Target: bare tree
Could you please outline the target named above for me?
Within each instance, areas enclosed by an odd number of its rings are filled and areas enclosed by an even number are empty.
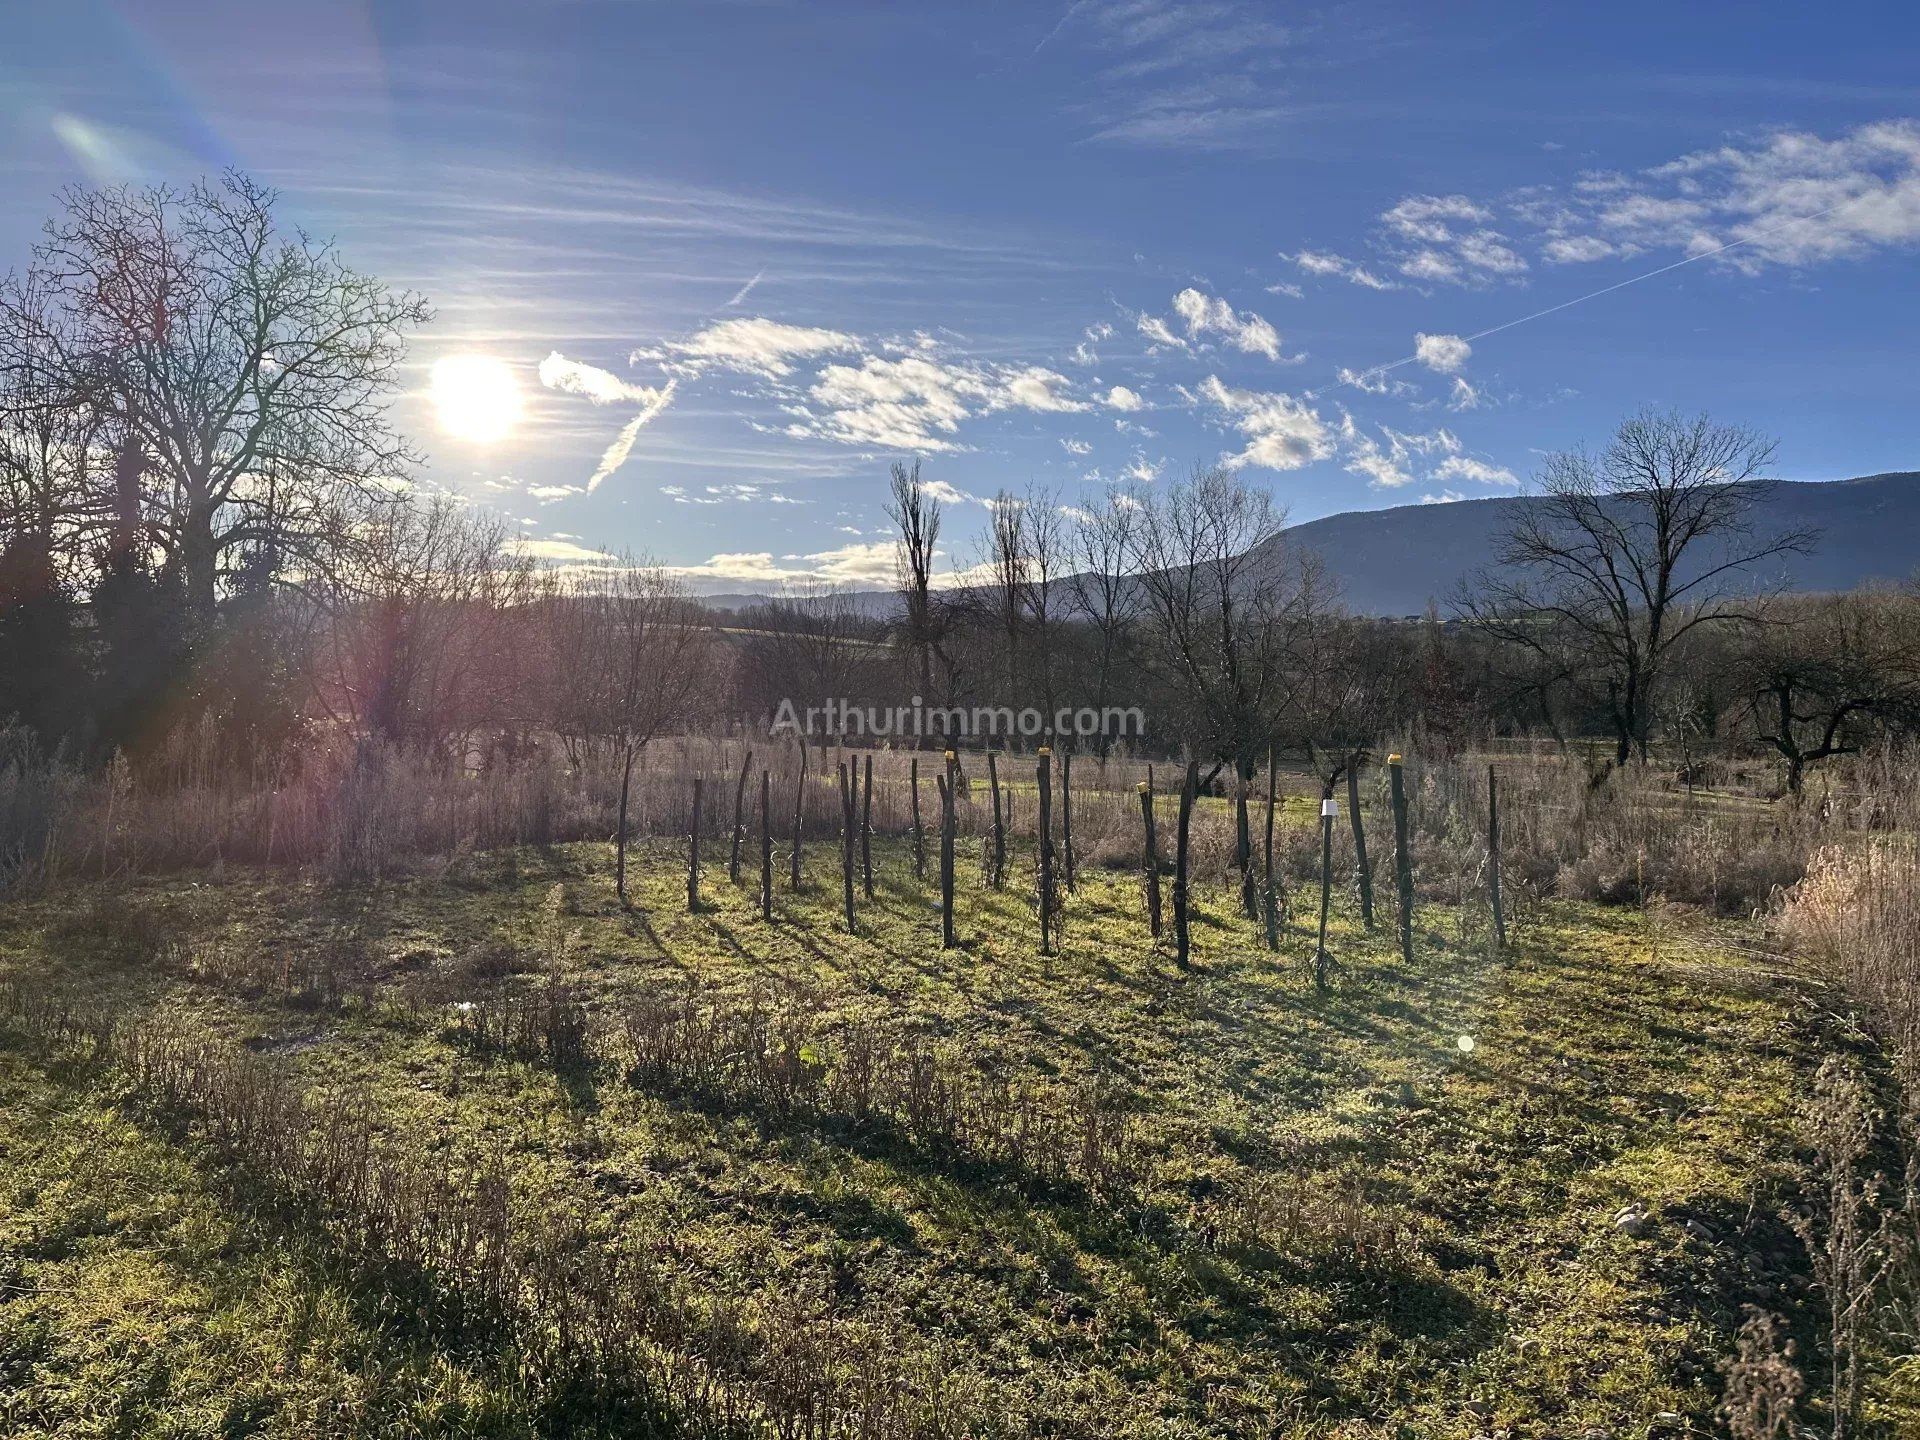
[[[626,870],[632,778],[636,762],[651,741],[693,723],[718,691],[709,615],[666,570],[624,558],[610,568],[581,577],[556,614],[566,621],[560,642],[576,646],[592,661],[575,672],[584,692],[564,698],[583,725],[612,742],[622,765],[615,841],[616,890],[623,904],[627,901]]]
[[[0,552],[31,554],[68,586],[80,582],[90,546],[113,516],[113,448],[97,413],[88,407],[63,366],[56,295],[45,273],[0,279]]]
[[[801,710],[837,697],[851,697],[865,688],[875,659],[886,655],[877,624],[862,617],[852,596],[843,588],[810,579],[788,586],[781,595],[740,614],[743,680],[754,687],[753,704],[771,718],[784,698]]]
[[[1068,584],[1068,604],[1094,631],[1094,706],[1104,712],[1135,621],[1136,609],[1132,569],[1140,502],[1125,494],[1109,493],[1096,505],[1075,509],[1070,541],[1073,571]],[[1103,732],[1098,742],[1104,759],[1110,739]]]
[[[231,172],[182,192],[165,187],[70,190],[35,255],[35,270],[55,299],[49,334],[59,381],[137,453],[157,504],[150,535],[182,578],[188,605],[200,622],[211,620],[223,580],[241,547],[265,543],[310,569],[327,563],[350,526],[339,519],[342,495],[374,498],[414,457],[386,419],[408,329],[429,317],[424,301],[348,268],[328,245],[276,224],[274,192]]]
[[[1756,611],[1754,624],[1744,627],[1730,659],[1744,721],[1754,739],[1777,752],[1786,766],[1786,788],[1800,794],[1808,768],[1835,756],[1855,753],[1876,735],[1892,731],[1911,734],[1920,719],[1920,658],[1914,654],[1914,604],[1909,598],[1885,593],[1773,599]]]
[[[1133,556],[1147,629],[1140,655],[1184,712],[1174,717],[1192,752],[1214,762],[1208,782],[1225,766],[1233,771],[1237,821],[1236,860],[1244,875],[1252,851],[1245,792],[1289,702],[1290,662],[1299,637],[1311,624],[1323,599],[1323,571],[1315,557],[1287,555],[1279,544],[1285,518],[1267,492],[1246,486],[1231,470],[1198,467],[1187,480],[1137,502],[1141,505]]]
[[[531,565],[512,554],[509,530],[500,518],[441,496],[382,507],[362,530],[353,565],[322,593],[330,613],[319,697],[338,720],[371,740],[455,760],[464,756],[477,730],[517,725],[527,718],[523,684],[529,652],[520,629],[536,596]]]
[[[1033,676],[1032,693],[1037,695],[1050,726],[1058,708],[1059,672],[1056,653],[1059,647],[1059,612],[1064,606],[1064,596],[1055,594],[1068,563],[1068,536],[1057,495],[1043,487],[1032,487],[1021,503],[1024,514],[1025,563],[1022,590],[1022,601],[1029,638],[1029,664]]]
[[[1498,552],[1503,569],[1484,574],[1463,607],[1491,633],[1525,648],[1571,645],[1603,683],[1619,761],[1647,753],[1655,695],[1679,644],[1696,629],[1745,619],[1758,568],[1766,561],[1810,549],[1815,536],[1802,530],[1757,535],[1754,519],[1767,494],[1774,443],[1745,428],[1648,410],[1623,422],[1599,456],[1579,449],[1550,456],[1540,475],[1541,496],[1523,509]]]
[[[922,478],[918,459],[910,467],[896,462],[892,468],[887,514],[901,534],[896,549],[897,582],[905,610],[901,637],[917,667],[919,693],[929,703],[934,699],[933,676],[936,657],[947,664],[942,648],[946,620],[932,593],[933,565],[942,518],[942,506]]]
[[[990,578],[985,594],[990,599],[1000,632],[1006,704],[1015,704],[1020,691],[1019,676],[1020,640],[1025,629],[1029,566],[1026,503],[1004,488],[997,492],[990,504],[990,522],[982,542],[982,567]]]

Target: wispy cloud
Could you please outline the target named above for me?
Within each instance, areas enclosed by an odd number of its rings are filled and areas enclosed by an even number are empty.
[[[1102,62],[1091,84],[1091,96],[1075,107],[1088,125],[1089,141],[1164,148],[1229,149],[1258,146],[1290,111],[1277,98],[1274,71],[1295,43],[1292,33],[1266,16],[1258,6],[1230,0],[1120,0],[1116,3],[1072,7],[1055,31],[1076,31]]]
[[[684,338],[632,351],[630,361],[652,360],[685,374],[696,375],[713,368],[726,368],[779,379],[792,373],[796,361],[859,349],[862,343],[857,336],[833,329],[788,324],[763,317],[746,317],[718,322]]]
[[[1364,288],[1385,291],[1399,288],[1396,283],[1382,278],[1362,263],[1331,251],[1304,249],[1289,255],[1283,252],[1282,258],[1291,260],[1303,273],[1320,278],[1339,278]]]

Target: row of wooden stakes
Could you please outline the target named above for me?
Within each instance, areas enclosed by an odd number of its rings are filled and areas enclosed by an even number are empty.
[[[1035,753],[1039,805],[1036,895],[1042,954],[1052,955],[1061,916],[1060,879],[1070,891],[1077,879],[1072,837],[1071,754],[1062,754],[1060,802],[1063,851],[1054,846],[1054,758],[1050,746]],[[842,905],[848,934],[858,933],[856,894],[875,897],[871,850],[873,762],[871,757],[838,764]],[[1243,839],[1236,856],[1247,918],[1263,919],[1266,947],[1277,952],[1280,941],[1280,896],[1273,856],[1278,770],[1268,754],[1263,886],[1255,880],[1250,849]],[[1199,762],[1188,761],[1181,785],[1172,871],[1172,914],[1176,963],[1191,966],[1190,834],[1199,787]],[[938,855],[942,948],[957,946],[955,907],[956,807],[960,781],[959,754],[949,749],[935,778],[939,798]],[[1402,756],[1388,756],[1395,845],[1396,917],[1400,949],[1405,962],[1413,962],[1413,867]],[[1160,852],[1150,777],[1137,786],[1143,828],[1142,885],[1149,932],[1157,943],[1163,932],[1162,878],[1166,870]],[[1337,812],[1330,782],[1323,790],[1318,936],[1313,962],[1316,985],[1327,985],[1333,825]],[[773,923],[774,871],[771,772],[762,768],[759,789],[760,907],[763,921]],[[995,890],[1005,883],[1007,844],[997,753],[986,753],[993,812],[983,878]],[[1504,948],[1507,938],[1500,884],[1499,798],[1495,770],[1487,767],[1489,888],[1496,943]],[[1375,923],[1373,888],[1354,764],[1345,771],[1363,922],[1371,930]],[[685,894],[689,911],[700,909],[703,779],[694,778]],[[740,884],[746,829],[746,798],[753,757],[748,750],[736,784],[728,869],[730,883]],[[911,838],[915,877],[925,879],[927,839],[920,806],[920,760],[910,760]],[[801,888],[805,769],[804,751],[795,789],[788,888]]]

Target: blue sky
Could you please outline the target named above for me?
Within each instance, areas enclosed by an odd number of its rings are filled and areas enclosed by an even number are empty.
[[[761,588],[801,576],[883,582],[892,563],[880,501],[888,461],[919,453],[951,499],[949,563],[966,566],[994,490],[1044,487],[1062,504],[1224,460],[1274,492],[1296,521],[1352,509],[1513,492],[1548,450],[1595,439],[1646,402],[1707,410],[1776,434],[1783,477],[1825,478],[1920,466],[1920,45],[1912,7],[1774,5],[1266,5],[1220,0],[999,4],[557,3],[81,3],[14,13],[0,58],[0,267],[21,266],[59,186],[77,181],[179,180],[234,164],[281,188],[287,213],[365,268],[426,293],[439,314],[416,344],[397,418],[430,457],[420,477],[508,515],[549,559],[628,549],[679,567],[706,589]]]

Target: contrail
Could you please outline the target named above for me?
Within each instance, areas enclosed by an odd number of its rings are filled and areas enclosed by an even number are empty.
[[[764,267],[740,287],[723,308],[731,308],[740,304],[747,296],[760,282],[766,273]]]
[[[1585,302],[1753,242],[1791,227],[1829,214],[1849,202],[1843,201],[1836,204],[1685,258],[1532,313],[1482,330],[1462,338],[1470,343],[1562,311]],[[1397,360],[1379,365],[1359,374],[1341,379],[1339,383],[1361,388],[1363,382],[1417,360],[1417,355],[1409,355]]]
[[[1067,23],[1085,4],[1085,0],[1074,0],[1056,23],[1042,38],[1031,53],[1029,59],[1035,58],[1056,35],[1064,28]]]

